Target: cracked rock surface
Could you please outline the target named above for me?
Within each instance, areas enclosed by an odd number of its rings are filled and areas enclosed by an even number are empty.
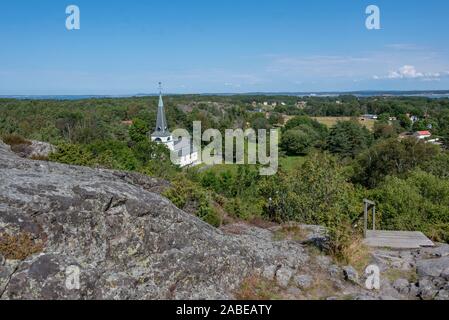
[[[240,284],[243,278],[268,266],[282,264],[295,268],[308,258],[302,247],[286,242],[262,242],[258,241],[259,232],[250,233],[244,236],[229,235],[176,208],[172,203],[155,192],[166,183],[140,175],[23,159],[12,153],[6,145],[0,142],[0,234],[16,235],[25,233],[43,244],[41,250],[18,261],[0,257],[0,299],[217,299],[234,298],[233,293]],[[79,269],[79,290],[67,285],[68,271],[74,267]]]

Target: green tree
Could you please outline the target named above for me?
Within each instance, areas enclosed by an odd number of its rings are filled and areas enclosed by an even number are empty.
[[[368,187],[376,187],[387,175],[398,176],[402,176],[412,170],[419,165],[422,165],[428,161],[432,160],[439,152],[439,147],[411,138],[400,141],[393,139],[382,140],[358,156],[356,160],[354,180]]]
[[[376,189],[372,191],[371,197],[376,200],[378,205],[379,219],[379,227],[385,230],[416,231],[422,231],[436,241],[445,242],[449,242],[449,181],[438,178],[428,173],[421,171],[414,171],[405,180],[397,177],[389,177]]]
[[[319,136],[317,132],[312,128],[306,125],[300,125],[302,126],[287,131],[282,134],[280,147],[289,155],[305,155],[309,153],[313,147],[317,144],[319,140]]]
[[[337,123],[331,130],[327,140],[327,148],[330,152],[341,156],[354,158],[358,154],[369,147],[373,141],[371,132],[364,126],[355,121],[342,121]]]
[[[132,141],[138,143],[149,139],[148,135],[149,131],[149,125],[144,121],[138,118],[135,118],[132,125],[130,126],[129,131],[129,135]]]

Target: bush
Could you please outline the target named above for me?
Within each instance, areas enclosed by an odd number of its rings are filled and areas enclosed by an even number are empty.
[[[434,240],[444,242],[449,242],[449,181],[440,179],[430,174],[419,170],[411,173],[409,177],[403,179],[396,177],[389,177],[376,189],[372,191],[372,198],[376,200],[378,207],[380,228],[387,230],[416,231],[421,231]]]
[[[360,191],[348,182],[344,171],[335,158],[326,154],[316,153],[309,156],[305,163],[289,175],[281,171],[275,176],[266,178],[260,186],[261,195],[266,199],[266,205],[264,209],[264,215],[274,221],[279,222],[297,221],[301,223],[322,225],[327,228],[329,239],[329,252],[336,256],[343,256],[346,249],[350,246],[359,230],[354,231],[351,226],[352,221],[361,213],[361,201],[363,197]]]
[[[50,161],[62,163],[72,165],[86,166],[90,166],[94,164],[94,158],[93,154],[84,147],[79,145],[71,144],[60,144],[57,148],[56,152],[49,155],[49,159]]]
[[[217,211],[213,205],[213,200],[210,194],[205,190],[180,174],[172,184],[169,190],[167,190],[164,194],[169,200],[179,208],[189,213],[194,214],[204,221],[216,227],[220,227],[222,220]]]
[[[31,145],[32,143],[21,136],[16,134],[7,134],[2,137],[3,142],[8,145],[12,146],[23,145]]]

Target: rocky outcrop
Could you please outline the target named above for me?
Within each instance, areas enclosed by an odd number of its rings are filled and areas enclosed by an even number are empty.
[[[373,254],[372,263],[379,265],[382,273],[382,283],[380,291],[368,291],[364,286],[364,273],[349,266],[342,267],[315,248],[324,248],[327,238],[323,228],[315,226],[289,226],[290,237],[283,237],[279,227],[261,228],[241,223],[228,225],[219,230],[180,210],[159,194],[169,186],[167,182],[134,173],[88,168],[24,159],[13,153],[9,147],[0,142],[0,299],[231,299],[241,297],[239,292],[247,278],[268,282],[264,287],[275,291],[273,297],[289,299],[447,299],[449,295],[446,260],[449,255],[449,246],[442,245],[437,248],[398,252],[377,250]]]
[[[446,300],[449,296],[449,245],[445,244],[438,244],[433,248],[425,248],[417,250],[400,250],[396,251],[390,250],[377,250],[373,252],[373,263],[379,266],[382,273],[385,277],[384,282],[384,292],[387,287],[389,292],[396,291],[407,299],[438,300]],[[392,284],[392,288],[389,288]]]
[[[21,144],[14,144],[11,149],[19,156],[23,158],[36,159],[46,159],[52,153],[56,151],[56,147],[50,144],[50,143],[32,140],[33,141],[25,141]]]
[[[235,291],[246,276],[259,272],[270,266],[284,266],[294,274],[309,258],[303,248],[288,241],[272,242],[260,242],[258,238],[263,231],[249,228],[244,235],[229,235],[178,209],[166,199],[154,192],[165,185],[157,180],[137,175],[23,159],[12,153],[6,145],[0,144],[0,233],[3,237],[3,249],[16,246],[16,250],[26,251],[31,242],[35,245],[28,255],[21,258],[2,256],[0,267],[0,299],[214,299],[233,298]],[[5,243],[5,235],[9,235],[17,243]],[[30,241],[22,241],[19,235],[29,235]],[[76,283],[79,270],[79,290]]]

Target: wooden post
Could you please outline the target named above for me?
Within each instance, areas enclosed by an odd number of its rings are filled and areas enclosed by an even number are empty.
[[[368,221],[368,219],[367,221],[368,217],[368,205],[365,201],[364,203],[364,236],[366,239],[367,235]]]
[[[371,201],[367,199],[364,199],[364,235],[365,239],[367,237],[368,229],[368,212],[372,207],[373,219],[373,231],[375,231],[375,202]]]

